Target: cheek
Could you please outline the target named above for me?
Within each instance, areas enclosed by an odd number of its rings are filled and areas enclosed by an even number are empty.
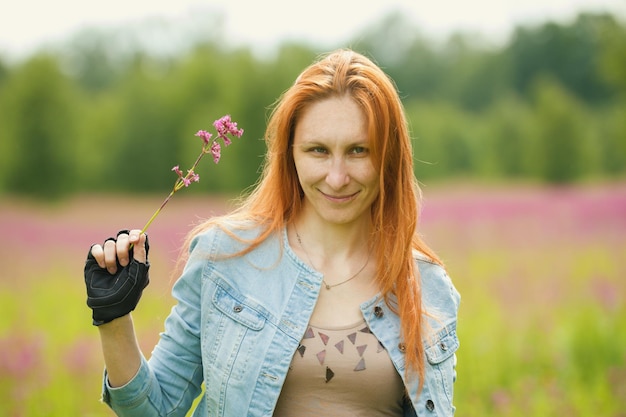
[[[360,182],[370,187],[374,188],[378,188],[379,180],[379,176],[371,163],[366,165],[365,165],[360,169],[358,173],[355,173]]]
[[[297,177],[300,184],[303,188],[308,184],[314,183],[319,181],[323,177],[323,170],[318,166],[316,164],[308,163],[304,160],[296,160],[295,165]]]
[[[380,192],[380,184],[379,182],[380,178],[377,172],[373,168],[365,172],[362,178],[362,185],[366,187],[368,191],[368,199],[371,204],[379,196]]]

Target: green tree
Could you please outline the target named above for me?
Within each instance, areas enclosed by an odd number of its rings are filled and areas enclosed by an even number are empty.
[[[568,183],[580,178],[586,172],[590,171],[597,159],[588,145],[588,130],[589,125],[586,121],[585,112],[581,104],[554,80],[548,77],[543,77],[536,80],[533,87],[536,135],[537,160],[539,164],[539,171],[542,178],[550,183]]]
[[[0,87],[4,83],[8,76],[10,71],[8,66],[0,56]]]
[[[120,97],[112,91],[106,89],[106,92],[95,94],[84,93],[80,100],[85,104],[79,110],[76,119],[78,126],[78,134],[75,142],[76,154],[76,171],[80,173],[75,179],[79,189],[85,191],[114,191],[120,187],[115,181],[119,164],[118,158],[121,141],[125,139],[120,125],[123,118],[123,105],[120,101]],[[135,166],[139,166],[140,162],[136,162]]]
[[[483,155],[488,159],[487,164],[493,168],[493,174],[507,178],[521,178],[528,177],[531,172],[533,148],[532,139],[533,131],[531,127],[532,114],[528,105],[512,94],[503,97],[492,105],[482,118],[486,128],[486,144]]]
[[[613,88],[601,77],[601,53],[604,40],[602,35],[603,27],[616,25],[614,18],[609,15],[597,15],[582,13],[573,24],[566,26],[551,22],[546,23],[536,28],[518,27],[510,44],[505,52],[509,57],[513,86],[521,93],[527,95],[532,94],[532,86],[536,77],[546,74],[558,80],[564,88],[570,91],[580,99],[595,103],[609,100],[614,94]]]
[[[132,70],[119,89],[120,117],[118,124],[119,145],[113,159],[107,165],[110,172],[106,172],[108,178],[117,183],[121,190],[147,192],[171,189],[173,174],[168,170],[175,165],[180,151],[181,138],[178,137],[180,120],[179,113],[183,109],[171,110],[174,108],[169,101],[171,95],[167,83],[169,79],[168,74],[155,74],[150,72],[150,57],[138,53]]]
[[[478,134],[477,123],[472,122],[473,117],[464,112],[457,107],[445,102],[429,102],[413,101],[407,104],[407,114],[414,143],[414,161],[416,175],[419,179],[468,176],[476,173],[481,163],[481,151],[482,139]]]
[[[617,103],[609,109],[599,112],[596,117],[594,132],[594,146],[596,146],[600,155],[600,167],[598,174],[603,173],[613,177],[623,175],[626,171],[626,116],[626,100]]]
[[[12,72],[3,89],[2,108],[0,123],[4,130],[5,149],[11,157],[5,159],[5,188],[10,192],[38,197],[55,198],[73,190],[73,165],[76,156],[72,141],[76,138],[75,122],[75,112],[76,96],[72,83],[60,72],[55,58],[45,55],[36,55]]]
[[[607,17],[603,23],[606,23],[598,28],[599,36],[602,41],[602,46],[599,52],[599,70],[603,79],[617,90],[620,94],[622,99],[626,99],[626,26],[618,24],[613,18]]]
[[[457,102],[466,109],[475,112],[482,111],[502,97],[508,94],[511,90],[507,56],[489,46],[481,46],[480,42],[471,43],[471,39],[461,38],[454,42],[450,42],[446,49],[449,72],[446,76],[446,96],[450,100]]]

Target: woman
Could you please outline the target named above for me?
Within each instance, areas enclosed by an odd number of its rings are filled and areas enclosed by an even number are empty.
[[[284,94],[271,115],[266,134],[268,149],[263,175],[255,189],[234,213],[209,220],[190,232],[185,270],[172,290],[177,302],[165,324],[165,329],[148,362],[138,348],[130,315],[147,283],[147,241],[137,230],[123,233],[91,248],[85,271],[88,292],[100,332],[106,368],[103,400],[120,415],[185,415],[202,391],[194,416],[296,416],[319,415],[451,416],[455,353],[457,349],[456,322],[459,297],[436,255],[418,236],[419,193],[412,166],[412,151],[403,109],[394,86],[381,69],[364,56],[349,50],[339,50],[310,65]],[[115,291],[93,283],[96,276],[124,284],[130,289]],[[106,303],[111,292],[126,293],[120,302]]]

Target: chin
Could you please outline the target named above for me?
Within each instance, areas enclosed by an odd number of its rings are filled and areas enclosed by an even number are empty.
[[[322,215],[322,219],[331,224],[338,225],[345,225],[349,224],[354,223],[362,219],[365,213],[334,213],[336,214],[329,213],[325,213],[325,215]]]

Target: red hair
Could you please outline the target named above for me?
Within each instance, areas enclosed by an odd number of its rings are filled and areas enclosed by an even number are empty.
[[[403,107],[394,84],[388,76],[368,58],[351,50],[338,50],[323,57],[304,70],[293,85],[277,101],[268,123],[265,139],[268,147],[262,176],[252,191],[235,211],[225,217],[249,220],[263,227],[263,231],[241,254],[251,251],[269,236],[294,221],[302,208],[302,192],[298,179],[291,149],[295,127],[304,109],[313,102],[332,97],[348,95],[360,106],[367,120],[372,162],[379,173],[380,193],[371,208],[372,233],[371,237],[377,260],[377,281],[386,303],[400,316],[402,335],[406,349],[406,361],[420,376],[420,390],[423,384],[424,368],[424,349],[422,340],[425,326],[424,312],[422,308],[419,274],[414,265],[413,250],[419,251],[437,263],[442,264],[435,254],[421,239],[417,229],[421,195],[413,169],[412,146]],[[211,219],[195,228],[187,240],[218,223],[219,219]],[[391,302],[389,296],[394,295],[397,301]]]

